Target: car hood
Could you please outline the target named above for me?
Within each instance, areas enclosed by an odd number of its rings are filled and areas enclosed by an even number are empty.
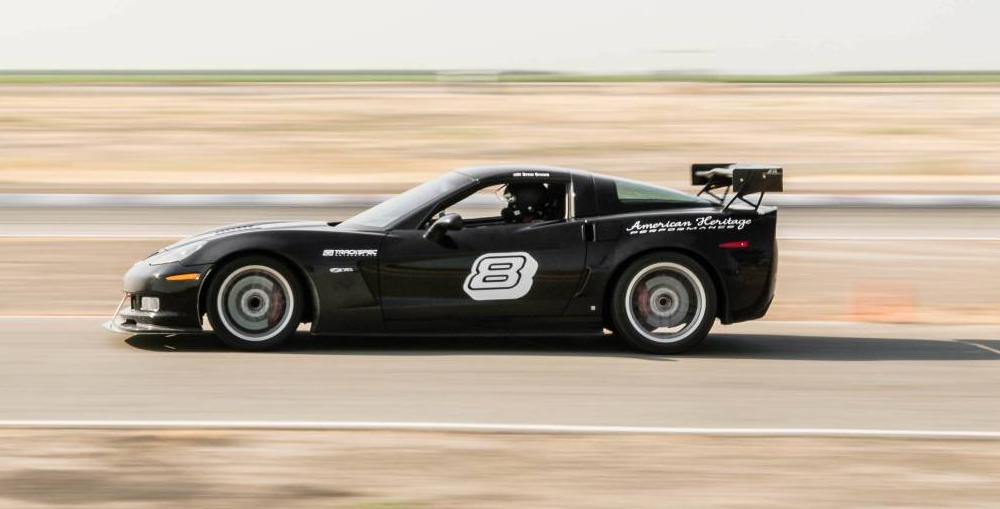
[[[255,231],[268,230],[301,230],[329,226],[329,224],[321,221],[266,221],[262,222],[252,222],[232,224],[209,230],[187,237],[158,251],[159,253],[181,247],[191,243],[231,236]]]

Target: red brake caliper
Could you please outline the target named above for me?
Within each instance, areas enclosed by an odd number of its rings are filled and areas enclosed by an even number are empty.
[[[269,326],[277,322],[283,313],[284,302],[282,293],[276,285],[272,291],[271,298],[272,303],[273,303],[271,312],[268,316],[268,322]]]
[[[638,303],[638,307],[643,319],[647,318],[650,312],[649,305],[648,292],[648,288],[644,285],[642,285],[639,290],[638,295],[639,302]]]

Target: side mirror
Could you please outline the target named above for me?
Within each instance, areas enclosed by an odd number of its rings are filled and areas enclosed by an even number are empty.
[[[463,226],[463,221],[461,216],[455,213],[451,213],[443,216],[434,221],[427,230],[423,237],[429,240],[437,241],[441,239],[446,235],[447,231],[451,231],[460,230]]]

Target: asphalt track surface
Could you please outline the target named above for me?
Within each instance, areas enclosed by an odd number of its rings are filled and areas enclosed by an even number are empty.
[[[698,428],[930,430],[939,431],[998,431],[1000,409],[994,392],[1000,381],[1000,326],[946,326],[764,321],[717,328],[704,345],[688,355],[660,357],[633,352],[613,338],[297,338],[286,350],[264,353],[235,352],[221,347],[211,336],[121,336],[102,330],[103,317],[58,317],[0,316],[0,420],[108,421],[223,421],[445,423]],[[226,223],[273,219],[341,219],[356,209],[316,207],[110,208],[7,208],[0,215],[0,237],[54,237],[169,240]],[[778,237],[792,239],[858,239],[873,245],[920,250],[958,245],[972,252],[986,240],[1000,238],[1000,209],[782,209]],[[24,284],[50,285],[40,272],[25,275]],[[15,258],[10,270],[33,267],[27,258]],[[953,263],[959,253],[951,255],[930,260],[933,264]],[[798,295],[807,290],[790,286],[784,294]],[[73,315],[75,308],[62,306],[54,312]],[[894,241],[932,241],[927,246]]]
[[[285,350],[262,353],[235,352],[222,347],[209,335],[131,337],[103,331],[100,317],[0,317],[3,351],[0,360],[0,420],[342,421],[736,428],[788,428],[992,431],[1000,420],[995,388],[1000,386],[1000,326],[914,326],[810,322],[759,322],[716,328],[704,345],[687,355],[655,357],[630,350],[613,338],[331,338],[299,337]]]

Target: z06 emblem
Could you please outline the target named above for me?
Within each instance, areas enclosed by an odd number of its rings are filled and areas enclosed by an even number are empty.
[[[465,280],[464,291],[473,299],[478,301],[489,300],[504,300],[517,299],[527,294],[530,290],[533,283],[533,278],[538,268],[538,263],[531,255],[525,252],[511,252],[507,253],[489,253],[479,256],[473,264],[471,272]]]

